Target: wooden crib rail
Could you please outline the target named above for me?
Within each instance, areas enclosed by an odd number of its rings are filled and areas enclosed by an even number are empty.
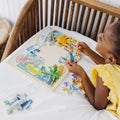
[[[46,26],[51,25],[55,25],[72,31],[76,31],[93,39],[96,40],[98,32],[104,32],[105,28],[111,23],[120,19],[120,9],[95,0],[28,0],[28,1],[23,8],[14,26],[9,39],[6,46],[2,59],[3,60],[16,49],[35,33],[42,29]]]
[[[109,14],[115,17],[120,17],[120,9],[116,7],[114,7],[110,5],[106,4],[102,2],[100,2],[96,0],[70,0],[79,4],[81,4],[85,6],[89,7],[98,11],[100,11],[104,13]]]

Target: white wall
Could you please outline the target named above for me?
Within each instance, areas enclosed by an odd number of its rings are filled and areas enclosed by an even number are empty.
[[[103,2],[110,5],[120,8],[120,0],[95,0],[98,1]]]
[[[0,0],[0,17],[2,17],[8,20],[11,24],[12,26],[14,24],[18,16],[21,9],[26,2],[28,0]]]
[[[5,18],[11,23],[12,27],[15,22],[20,12],[20,11],[25,3],[28,1],[26,0],[0,0],[0,17],[1,17]],[[120,0],[99,0],[97,1],[105,2],[106,3],[120,8]]]

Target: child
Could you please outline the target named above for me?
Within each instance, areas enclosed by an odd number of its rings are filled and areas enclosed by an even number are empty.
[[[79,42],[77,45],[78,49],[80,49],[82,53],[88,56],[98,65],[94,66],[91,72],[91,77],[94,84],[94,85],[91,82],[91,81],[86,73],[82,67],[76,63],[70,60],[69,59],[66,63],[66,65],[69,71],[76,74],[81,76],[84,87],[84,89],[87,95],[90,102],[95,108],[100,110],[105,108],[116,115],[116,116],[120,118],[120,74],[120,22],[115,22],[108,26],[104,33],[100,33],[98,36],[98,40],[97,44],[96,49],[102,56],[102,57],[89,48],[87,44],[83,42]],[[95,84],[96,87],[94,87]]]

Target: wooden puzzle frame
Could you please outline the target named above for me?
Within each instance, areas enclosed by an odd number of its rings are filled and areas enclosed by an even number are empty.
[[[64,79],[68,74],[68,71],[65,65],[64,64],[65,71],[63,75],[56,81],[58,82],[54,82],[56,83],[52,86],[51,86],[40,80],[36,78],[32,75],[25,71],[20,68],[12,63],[11,62],[12,59],[16,57],[14,56],[16,56],[23,51],[23,48],[24,50],[27,46],[28,45],[37,38],[46,30],[49,28],[51,28],[61,33],[63,33],[61,31],[55,28],[49,26],[47,27],[36,34],[31,38],[28,40],[30,41],[28,41],[23,45],[18,49],[20,50],[17,50],[15,54],[11,55],[9,59],[7,60],[7,64],[8,62],[11,66],[12,64],[12,67],[16,68],[22,72],[23,73],[27,75],[38,82],[39,82],[44,85],[47,86],[47,87],[53,89],[51,90],[55,90]],[[69,36],[68,34],[67,36]]]

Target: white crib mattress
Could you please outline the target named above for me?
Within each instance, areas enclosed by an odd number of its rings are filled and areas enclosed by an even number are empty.
[[[28,76],[19,71],[12,67],[8,64],[6,62],[10,57],[11,55],[8,58],[3,61],[0,65],[0,120],[117,120],[117,118],[109,112],[105,110],[96,110],[89,102],[84,96],[82,93],[77,93],[69,94],[66,92],[62,90],[63,82],[71,80],[71,72],[60,85],[54,92],[48,89],[42,85],[35,82]],[[6,110],[6,106],[4,105],[4,101],[9,97],[15,96],[15,95],[19,93],[21,94],[23,93],[27,93],[29,97],[33,100],[33,102],[29,111],[15,111],[13,114],[9,115],[8,114]],[[58,27],[54,27],[57,29],[64,32],[65,33],[74,38],[85,42],[94,50],[95,50],[96,42],[91,39],[80,34],[75,32],[66,30]],[[84,55],[83,55],[79,63],[85,70],[87,73],[90,78],[90,71],[95,64],[90,58]],[[16,53],[19,49],[19,48],[14,52],[12,54],[16,54]],[[21,47],[25,46],[23,44]]]

